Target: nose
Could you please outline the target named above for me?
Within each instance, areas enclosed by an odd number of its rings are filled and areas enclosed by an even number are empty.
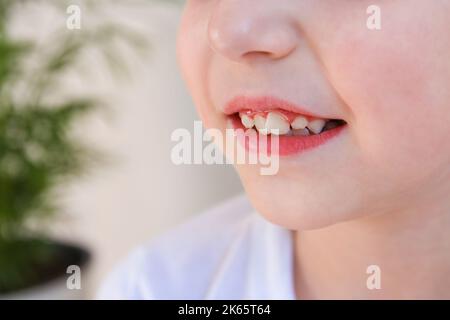
[[[272,2],[264,5],[265,0],[219,0],[215,5],[208,24],[208,36],[210,47],[216,52],[236,62],[246,62],[258,57],[264,57],[274,60],[281,59],[291,54],[295,49],[299,39],[297,30],[293,19],[281,8]]]

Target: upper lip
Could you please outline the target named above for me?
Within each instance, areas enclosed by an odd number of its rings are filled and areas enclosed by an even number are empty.
[[[230,100],[224,107],[223,111],[226,115],[230,115],[244,110],[259,111],[266,111],[278,109],[283,109],[292,112],[316,118],[326,118],[319,115],[313,113],[302,106],[297,105],[288,101],[276,97],[270,96],[260,96],[256,97],[242,96],[237,96]]]

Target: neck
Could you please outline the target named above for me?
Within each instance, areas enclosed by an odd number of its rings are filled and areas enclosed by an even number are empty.
[[[322,229],[310,231],[299,231],[295,233],[295,285],[298,298],[303,299],[426,299],[434,298],[450,299],[450,203],[445,201],[434,201],[432,205],[420,206],[415,204],[414,208],[393,213],[368,217],[358,220],[338,224]],[[379,274],[367,273],[367,268],[373,264],[379,267],[381,289],[369,289],[367,285],[368,278],[374,280]]]

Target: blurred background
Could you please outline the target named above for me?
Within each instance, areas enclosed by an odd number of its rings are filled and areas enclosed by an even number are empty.
[[[108,39],[100,43],[101,49],[87,45],[64,69],[40,96],[43,105],[62,105],[75,99],[92,99],[101,107],[63,124],[75,140],[101,153],[101,160],[86,165],[86,169],[76,173],[70,178],[50,186],[46,195],[60,205],[51,217],[33,216],[33,208],[12,209],[0,203],[0,231],[4,229],[3,241],[0,232],[0,244],[17,239],[9,236],[7,209],[19,215],[26,211],[32,223],[23,218],[13,220],[26,231],[19,234],[21,239],[38,226],[39,234],[60,241],[66,241],[86,249],[90,255],[90,263],[81,269],[83,297],[93,298],[101,282],[113,268],[131,249],[225,199],[242,192],[237,176],[230,166],[185,165],[177,166],[171,163],[170,152],[175,143],[170,140],[171,132],[179,127],[193,131],[193,122],[197,117],[193,104],[180,76],[176,60],[176,33],[184,1],[157,0],[94,1],[56,1],[32,0],[28,1],[14,1],[14,8],[5,19],[7,27],[2,36],[15,41],[32,42],[46,49],[56,46],[67,37],[79,37],[91,30],[100,30],[99,35],[107,34],[107,30],[120,30],[110,44]],[[24,292],[35,298],[45,283],[32,282],[32,292],[27,285],[8,289],[0,280],[0,297],[19,297]],[[3,176],[0,187],[6,196],[0,198],[5,204],[19,194],[5,185],[15,185],[10,173],[3,166]],[[0,246],[0,273],[11,267],[11,252],[17,253],[21,247]],[[67,28],[67,19],[74,11],[67,12],[67,6],[75,4],[81,9],[81,29]],[[25,69],[43,65],[43,59],[30,54],[30,57],[14,64],[24,63]],[[17,88],[11,89],[11,101],[25,97],[29,89],[21,86],[20,74]],[[0,162],[12,151],[0,143]],[[33,262],[30,268],[35,275],[43,270]],[[13,117],[6,115],[0,120],[8,127]],[[0,90],[8,90],[8,85],[0,81]],[[5,108],[6,102],[0,95],[0,108]],[[0,59],[7,57],[8,50],[3,50]],[[58,40],[53,40],[56,33],[64,36]],[[30,107],[25,103],[16,103],[22,108]],[[36,118],[28,117],[31,127]],[[38,178],[27,175],[25,181]],[[20,203],[24,197],[14,200]],[[105,25],[114,27],[102,29]]]

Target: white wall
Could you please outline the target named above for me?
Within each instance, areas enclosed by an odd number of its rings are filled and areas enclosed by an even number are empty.
[[[89,280],[83,282],[92,296],[101,280],[107,273],[131,248],[219,201],[242,191],[237,176],[230,166],[174,166],[170,160],[170,149],[175,144],[170,141],[170,134],[176,128],[183,127],[191,129],[197,115],[177,69],[175,53],[175,38],[181,7],[160,1],[138,1],[126,1],[126,7],[107,3],[95,16],[87,15],[82,16],[82,22],[92,23],[101,19],[112,19],[116,22],[131,27],[144,33],[152,43],[151,51],[142,58],[126,49],[125,55],[130,75],[122,79],[115,79],[111,74],[103,72],[94,55],[86,57],[85,66],[91,71],[90,80],[67,79],[73,92],[92,92],[103,97],[112,113],[98,113],[77,130],[81,137],[106,151],[112,157],[109,163],[95,168],[85,177],[69,188],[64,199],[69,213],[59,217],[54,230],[58,235],[84,244],[90,248],[94,258],[89,275]],[[16,22],[15,28],[25,34],[34,32],[45,39],[46,28],[65,27],[64,22],[46,15],[42,7],[20,12],[21,19]],[[29,24],[30,19],[41,23]]]

